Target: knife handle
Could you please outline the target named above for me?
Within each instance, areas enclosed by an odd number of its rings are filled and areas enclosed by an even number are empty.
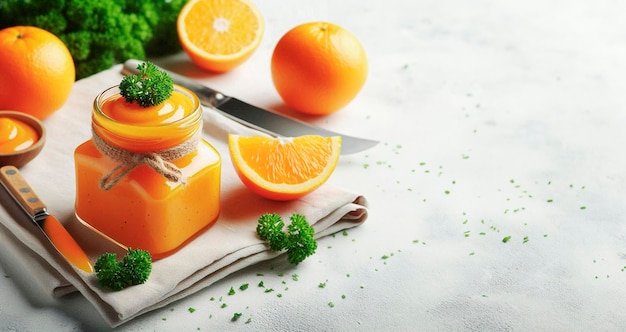
[[[93,268],[87,255],[60,222],[53,216],[48,214],[45,205],[39,198],[16,167],[12,166],[5,166],[0,168],[0,180],[22,208],[43,231],[48,239],[63,256],[67,260],[75,266],[89,273],[93,272]]]
[[[0,179],[10,193],[18,202],[22,209],[33,218],[38,214],[45,211],[46,207],[29,185],[16,167],[12,166],[5,166],[0,169]]]

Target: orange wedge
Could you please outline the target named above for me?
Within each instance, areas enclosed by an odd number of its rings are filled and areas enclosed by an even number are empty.
[[[339,159],[341,143],[341,136],[325,137],[314,135],[310,135],[288,138],[277,138],[261,136],[241,136],[230,133],[228,142],[231,157],[234,167],[239,177],[246,187],[259,195],[269,199],[283,201],[297,199],[315,190],[328,180],[335,169]]]
[[[210,71],[223,72],[230,70],[247,60],[260,44],[264,30],[264,21],[257,7],[248,0],[191,0],[185,4],[181,10],[177,19],[177,31],[182,48],[196,65]]]

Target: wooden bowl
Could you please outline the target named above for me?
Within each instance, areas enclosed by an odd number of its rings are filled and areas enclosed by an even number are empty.
[[[22,112],[12,111],[0,111],[0,117],[6,117],[21,121],[34,128],[39,136],[39,138],[34,144],[27,148],[19,151],[11,152],[0,152],[0,166],[12,165],[18,168],[22,167],[36,157],[40,153],[44,146],[46,138],[46,132],[44,124],[38,119],[32,116]]]

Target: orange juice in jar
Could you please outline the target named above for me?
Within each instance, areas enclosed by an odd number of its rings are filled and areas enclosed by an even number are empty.
[[[128,247],[148,250],[155,260],[170,255],[213,224],[219,215],[219,202],[221,159],[218,152],[201,137],[202,125],[202,109],[197,96],[185,88],[175,85],[172,95],[164,102],[155,106],[144,107],[132,102],[127,102],[120,94],[118,85],[108,89],[96,97],[93,107],[92,118],[93,137],[77,147],[74,154],[76,173],[76,197],[75,208],[78,219],[119,243]]]

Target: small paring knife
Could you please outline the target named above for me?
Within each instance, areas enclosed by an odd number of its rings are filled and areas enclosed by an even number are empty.
[[[368,149],[378,144],[378,141],[349,136],[313,126],[304,122],[281,115],[252,105],[235,98],[223,94],[182,75],[160,68],[170,76],[175,84],[181,85],[194,92],[198,97],[203,105],[218,110],[224,115],[246,126],[260,131],[275,137],[281,136],[286,137],[291,137],[304,135],[337,136],[342,136],[341,154],[352,154]],[[136,67],[144,61],[132,59],[125,62],[121,73],[127,75],[135,75],[140,73]]]
[[[90,260],[86,254],[71,235],[57,219],[47,211],[47,207],[38,197],[15,166],[5,166],[0,169],[0,181],[9,193],[35,224],[39,227],[61,255],[69,262],[78,268],[89,273],[93,272],[93,267]]]

